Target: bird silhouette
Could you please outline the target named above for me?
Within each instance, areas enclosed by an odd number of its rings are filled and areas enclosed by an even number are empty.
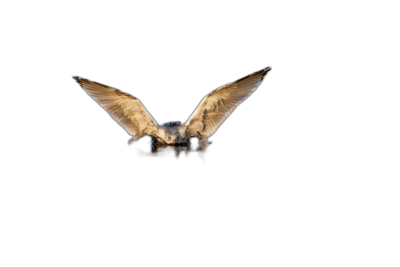
[[[152,137],[152,150],[155,151],[158,147],[173,146],[189,146],[191,137],[198,137],[201,148],[208,144],[207,139],[216,132],[221,125],[234,110],[241,103],[251,95],[261,83],[264,77],[272,68],[268,67],[228,84],[218,88],[205,96],[189,118],[183,125],[178,121],[169,122],[159,125],[156,121],[137,98],[131,95],[114,88],[76,76],[73,77],[89,95],[93,99],[105,109],[117,123],[118,123],[131,135],[133,140],[137,140],[143,136],[147,135]]]

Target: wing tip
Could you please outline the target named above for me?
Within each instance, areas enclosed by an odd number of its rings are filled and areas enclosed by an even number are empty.
[[[82,86],[83,88],[83,84],[90,82],[86,79],[82,78],[78,76],[73,76],[72,78],[76,80],[76,82]]]
[[[272,69],[271,67],[267,67],[262,70],[267,73],[268,72]]]
[[[261,82],[269,71],[271,70],[271,67],[267,67],[260,70],[246,76],[232,83],[239,83],[247,79],[257,79]]]
[[[258,72],[260,75],[261,73],[261,81],[263,80],[266,75],[271,69],[271,67],[267,67]]]
[[[75,79],[78,83],[82,83],[81,82],[83,79],[77,76],[73,76],[72,78]]]

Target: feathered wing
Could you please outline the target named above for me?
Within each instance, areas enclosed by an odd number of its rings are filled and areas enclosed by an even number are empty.
[[[186,135],[191,137],[196,136],[203,140],[212,135],[234,110],[241,103],[253,93],[261,83],[264,77],[271,68],[268,67],[256,72],[236,81],[223,86],[215,90],[202,99],[199,105],[187,121],[182,127]]]
[[[135,140],[139,139],[143,134],[152,135],[156,133],[158,124],[138,99],[130,95],[119,90],[102,84],[78,77],[73,77],[82,87],[88,94],[88,95],[104,108],[116,122],[120,124]]]

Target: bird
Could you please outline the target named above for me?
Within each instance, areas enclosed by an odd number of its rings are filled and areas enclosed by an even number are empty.
[[[186,122],[183,124],[179,121],[172,121],[159,125],[138,98],[115,88],[92,81],[76,76],[72,76],[93,100],[108,112],[111,117],[131,135],[133,140],[137,140],[146,135],[152,137],[152,148],[158,147],[175,146],[188,146],[190,143],[190,138],[195,137],[199,138],[199,144],[203,146],[209,144],[208,138],[215,133],[222,124],[241,103],[245,100],[256,90],[263,80],[265,76],[272,68],[267,67],[235,81],[222,86],[216,89],[204,97]]]

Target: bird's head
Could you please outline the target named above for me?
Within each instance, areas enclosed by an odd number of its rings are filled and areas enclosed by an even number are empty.
[[[172,122],[164,123],[162,126],[166,128],[177,128],[177,127],[181,126],[181,122],[179,121],[174,121]]]

